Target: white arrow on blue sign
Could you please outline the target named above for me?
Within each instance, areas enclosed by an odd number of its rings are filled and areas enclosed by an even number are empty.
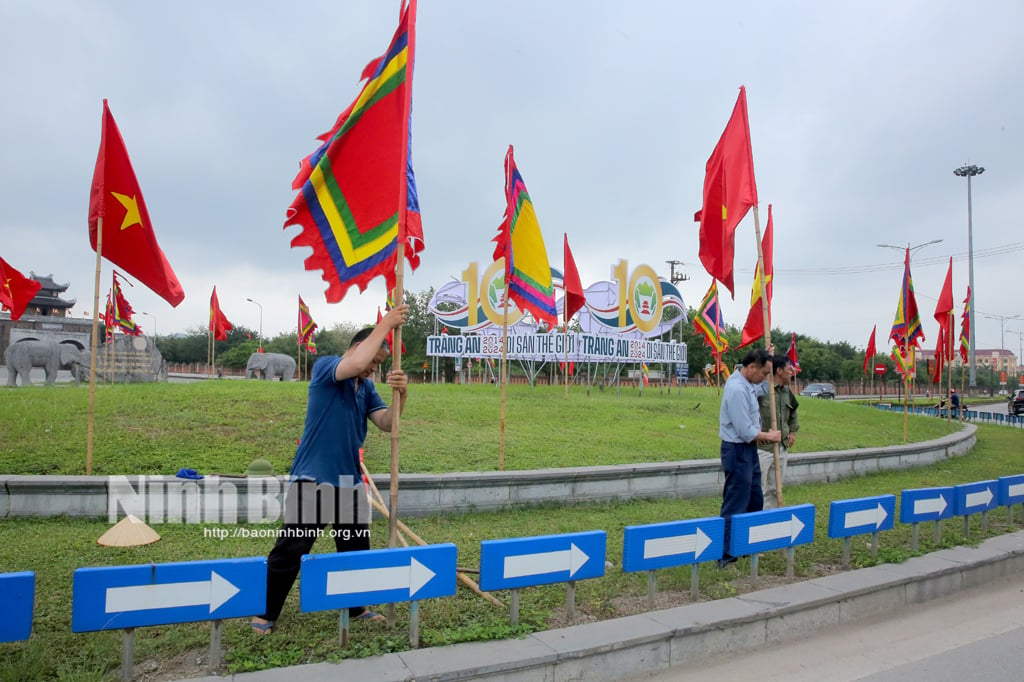
[[[117,629],[260,615],[265,611],[267,565],[264,557],[128,566],[81,568],[75,571],[73,580],[72,631],[77,632]]]
[[[454,595],[456,590],[457,546],[450,543],[433,545],[337,553],[304,555],[301,561],[300,609],[304,612],[332,610],[375,604],[417,600]]]
[[[986,480],[954,486],[954,515],[963,516],[990,510],[997,506],[997,480]]]
[[[900,523],[908,524],[945,519],[953,516],[954,491],[952,487],[937,487],[935,488],[906,489],[901,492],[900,517]]]
[[[1019,475],[1007,476],[998,478],[998,490],[997,497],[998,505],[1003,506],[1011,506],[1017,504],[1024,504],[1024,474]]]
[[[35,584],[35,575],[33,571],[0,574],[0,601],[4,606],[4,616],[0,620],[0,643],[24,640],[30,638],[33,615]]]
[[[486,541],[481,542],[480,571],[480,588],[486,591],[516,588],[599,577],[604,574],[606,546],[606,534],[603,530],[577,533]]]
[[[724,520],[720,516],[693,520],[677,521],[637,526],[628,526],[624,529],[623,568],[624,572],[644,571],[714,560],[721,557],[724,544]]]
[[[780,549],[812,542],[814,534],[815,514],[815,505],[806,504],[770,510],[733,515],[732,522],[729,553],[735,556],[742,556],[775,549]]]
[[[832,501],[830,507],[828,538],[843,538],[861,534],[890,530],[894,527],[895,517],[895,495],[882,495],[862,498]]]

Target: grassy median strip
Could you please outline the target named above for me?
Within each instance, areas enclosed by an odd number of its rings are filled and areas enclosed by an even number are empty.
[[[110,526],[105,520],[59,519],[7,519],[0,521],[0,572],[32,570],[38,575],[33,636],[28,642],[0,644],[0,680],[43,679],[100,680],[116,676],[120,658],[120,632],[74,634],[70,632],[72,574],[76,568],[266,555],[273,542],[273,525],[153,525],[164,539],[142,548],[107,548],[95,541]],[[96,403],[122,395],[123,411],[104,408],[104,423],[118,430],[114,440],[125,453],[103,446],[104,473],[172,473],[182,466],[240,472],[255,455],[253,440],[270,443],[288,452],[271,461],[283,471],[300,428],[305,398],[297,386],[224,381],[179,392],[179,385],[107,387]],[[717,453],[717,397],[714,390],[666,395],[648,389],[642,398],[625,390],[571,394],[568,404],[556,389],[517,387],[510,395],[506,440],[507,468],[534,468],[710,457]],[[719,499],[701,499],[559,506],[405,520],[427,542],[454,542],[459,548],[459,566],[478,567],[481,540],[599,529],[609,533],[606,576],[577,584],[577,623],[646,611],[646,575],[621,572],[622,532],[624,526],[717,515]],[[796,549],[797,581],[839,571],[842,542],[827,539],[828,502],[919,487],[952,485],[1024,472],[1020,454],[1024,431],[983,424],[974,452],[924,468],[876,474],[832,483],[786,487],[786,504],[812,503],[817,507],[815,542]],[[489,386],[461,387],[417,387],[403,422],[403,471],[495,469],[497,458],[497,389]],[[253,636],[244,618],[225,622],[223,636],[227,670],[234,672],[373,655],[408,649],[408,607],[398,605],[398,627],[354,622],[350,646],[339,648],[336,612],[301,614],[294,589],[272,636]],[[73,434],[80,419],[76,405],[84,391],[61,387],[7,391],[0,429],[4,472],[23,473],[49,458],[60,472],[73,473],[84,448]],[[506,638],[565,624],[563,585],[522,589],[520,626],[510,626],[508,614],[461,587],[455,597],[421,602],[421,646]],[[803,400],[799,452],[902,443],[903,415],[829,401]],[[202,672],[209,639],[208,623],[136,629],[136,663],[156,675],[188,675]],[[700,565],[700,600],[713,600],[785,582],[784,558],[772,551],[760,561],[761,580],[750,580],[747,560],[720,572],[713,563]],[[690,567],[658,570],[659,607],[689,602]],[[977,516],[965,541],[960,520],[944,522],[940,544],[932,543],[931,523],[921,535],[920,553],[983,539]],[[897,562],[909,558],[910,527],[899,525],[882,535],[878,562]],[[921,440],[947,434],[945,421],[913,416],[909,421],[911,440]],[[872,565],[867,535],[853,540],[852,566]],[[369,442],[371,470],[386,470],[387,440]],[[67,426],[48,439],[35,433],[52,415],[69,414]],[[1008,524],[1005,508],[990,514],[988,537],[1019,528]],[[174,463],[146,470],[143,442]],[[378,520],[373,526],[373,547],[387,544],[387,523]],[[270,423],[267,434],[253,434],[241,423]],[[333,551],[333,543],[324,537],[314,551]],[[16,435],[6,426],[28,422]],[[17,456],[24,437],[29,455]],[[153,400],[165,406],[151,417]],[[507,605],[508,592],[495,593]]]
[[[286,474],[304,423],[307,385],[298,383],[223,380],[181,384],[100,385],[95,398],[93,475],[173,474],[184,466],[205,473],[242,473],[254,458],[269,459],[278,474]],[[589,396],[583,387],[572,386],[567,400],[561,387],[509,385],[505,421],[505,468],[511,470],[718,458],[719,392],[712,388],[667,391],[651,385],[641,395],[636,387],[592,389]],[[476,385],[413,385],[401,425],[401,472],[495,471],[498,466],[501,402],[498,386]],[[88,392],[84,386],[60,385],[0,390],[0,474],[85,474]],[[803,426],[793,452],[805,452],[903,443],[903,417],[836,401],[801,398],[800,417]],[[371,427],[366,445],[368,466],[373,473],[389,471],[390,437]],[[937,438],[949,432],[943,420],[917,417],[908,420],[909,441]]]

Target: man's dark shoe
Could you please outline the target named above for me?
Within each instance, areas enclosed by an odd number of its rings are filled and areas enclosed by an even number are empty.
[[[737,562],[739,558],[729,555],[727,555],[717,560],[717,565],[719,569],[723,569],[730,564]]]

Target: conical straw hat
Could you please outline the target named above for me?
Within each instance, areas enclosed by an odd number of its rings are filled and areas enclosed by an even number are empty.
[[[144,545],[159,541],[162,537],[137,517],[133,515],[128,515],[105,533],[97,540],[98,544],[105,546],[117,546],[122,547]]]

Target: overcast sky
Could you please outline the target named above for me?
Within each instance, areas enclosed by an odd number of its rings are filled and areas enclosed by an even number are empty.
[[[951,171],[968,162],[987,168],[972,184],[979,349],[1000,346],[1000,316],[1023,315],[1021,200],[1024,196],[1024,90],[1020,73],[1024,28],[1024,4],[1013,0],[973,3],[947,1],[746,3],[421,0],[418,15],[413,111],[413,147],[426,244],[419,270],[406,274],[406,288],[416,292],[443,285],[474,261],[486,268],[504,207],[502,158],[510,142],[536,209],[552,264],[560,268],[562,233],[567,232],[585,287],[610,277],[617,260],[649,265],[668,279],[666,260],[681,260],[690,279],[679,286],[687,305],[697,306],[711,280],[698,261],[698,225],[691,220],[701,203],[704,166],[731,113],[740,85],[746,85],[762,230],[770,202],[775,216],[774,326],[862,347],[877,323],[880,344],[892,323],[901,281],[902,253],[875,244],[913,245],[941,238],[915,255],[913,273],[929,349],[935,346],[934,306],[951,255],[958,318],[968,282],[967,185]],[[343,321],[371,324],[385,296],[382,278],[360,296],[354,287],[340,304],[326,304],[320,273],[303,270],[308,250],[288,246],[300,228],[282,228],[298,163],[358,93],[361,68],[385,50],[396,25],[399,0],[152,3],[8,0],[0,5],[0,255],[16,268],[68,282],[76,318],[92,312],[95,259],[87,235],[88,194],[99,142],[103,98],[108,98],[139,179],[159,241],[184,287],[187,299],[175,309],[139,284],[125,291],[143,328],[163,334],[205,325],[213,285],[230,321],[256,329],[261,317],[265,337],[296,328],[296,295],[302,294],[322,328]],[[737,230],[736,298],[723,306],[727,323],[743,325],[756,255],[752,213]],[[1006,320],[1005,346],[1017,352],[1024,320]],[[101,290],[109,288],[111,264],[104,262]]]

